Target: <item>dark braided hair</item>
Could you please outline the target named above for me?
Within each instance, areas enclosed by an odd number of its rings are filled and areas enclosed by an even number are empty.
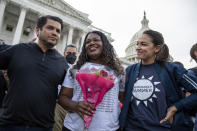
[[[164,39],[162,34],[159,32],[152,30],[147,30],[142,33],[145,34],[149,36],[151,38],[154,45],[155,46],[160,45],[161,47],[160,46],[160,50],[156,55],[156,60],[159,64],[163,65],[167,60],[168,62],[170,57],[169,53],[169,49],[168,46],[164,43]]]
[[[123,67],[122,67],[113,47],[109,42],[106,36],[102,32],[98,31],[92,31],[88,33],[87,34],[85,37],[81,53],[80,54],[77,62],[75,66],[74,64],[74,69],[80,69],[83,64],[85,64],[85,63],[90,61],[89,57],[87,55],[86,48],[85,50],[86,40],[89,34],[95,34],[99,35],[102,41],[103,47],[103,48],[100,58],[102,62],[103,65],[107,66],[113,70],[118,74],[121,75],[119,74],[124,74],[124,72]]]

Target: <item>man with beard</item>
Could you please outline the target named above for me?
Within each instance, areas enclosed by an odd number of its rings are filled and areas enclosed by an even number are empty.
[[[58,84],[61,84],[63,80],[68,67],[67,63],[64,57],[57,52],[53,47],[56,46],[60,37],[61,30],[63,29],[63,23],[61,19],[57,17],[48,15],[39,18],[37,23],[36,30],[35,30],[38,37],[38,43],[28,44],[30,43],[21,43],[13,46],[5,50],[0,52],[0,69],[7,69],[8,71],[9,83],[8,92],[4,99],[3,104],[3,112],[0,116],[0,130],[3,131],[51,131],[54,123],[54,111],[56,103],[57,93],[57,88]]]
[[[55,118],[54,116],[55,122],[54,126],[53,131],[62,131],[62,129],[64,121],[66,114],[66,110],[57,103],[56,105],[55,114]],[[70,44],[66,46],[64,52],[64,56],[67,62],[70,67],[73,65],[77,57],[76,54],[77,56],[77,49],[75,45],[71,44]],[[61,85],[58,86],[58,91],[60,91],[61,87]]]

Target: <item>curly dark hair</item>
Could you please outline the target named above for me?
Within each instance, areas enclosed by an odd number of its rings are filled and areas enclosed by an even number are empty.
[[[197,51],[197,43],[193,45],[190,50],[190,56],[197,62],[196,56],[195,56],[194,52]]]
[[[74,69],[80,69],[83,64],[87,62],[89,62],[89,57],[88,59],[87,53],[85,48],[86,42],[86,40],[89,34],[96,34],[100,36],[103,44],[103,49],[101,55],[101,57],[100,57],[103,64],[103,65],[107,66],[115,71],[118,75],[123,74],[124,74],[124,70],[122,66],[121,65],[120,61],[117,57],[117,56],[113,47],[108,40],[106,36],[106,35],[99,31],[91,31],[90,33],[89,31],[85,37],[81,53],[80,54],[77,62],[75,66],[74,64]]]
[[[159,45],[161,46],[160,50],[156,55],[156,62],[157,60],[160,64],[164,64],[164,62],[169,61],[170,56],[169,54],[169,50],[168,46],[164,43],[164,39],[162,34],[159,32],[152,30],[147,30],[142,33],[145,34],[149,36],[152,40],[152,41],[155,46]]]

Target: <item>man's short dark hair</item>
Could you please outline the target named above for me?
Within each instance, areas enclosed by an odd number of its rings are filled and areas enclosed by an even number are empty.
[[[70,44],[66,46],[64,51],[66,51],[68,47],[76,48],[77,50],[77,47],[75,45],[71,44]]]
[[[62,19],[59,18],[59,17],[48,15],[44,16],[43,16],[39,18],[37,22],[37,26],[42,30],[42,27],[46,24],[47,20],[48,19],[49,19],[59,22],[61,25],[61,31],[63,28],[63,23]]]
[[[196,58],[196,57],[194,53],[196,50],[197,52],[197,43],[193,45],[190,50],[190,56],[196,61],[197,61]]]

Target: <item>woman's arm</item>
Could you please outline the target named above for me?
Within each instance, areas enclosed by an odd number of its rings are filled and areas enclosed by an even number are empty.
[[[185,111],[190,110],[197,107],[197,77],[188,72],[189,71],[180,66],[175,64],[169,63],[168,67],[169,67],[168,69],[170,73],[174,79],[175,81],[175,85],[183,87],[186,91],[191,93],[191,95],[176,102],[174,105],[177,109],[178,111],[185,110]],[[177,88],[176,86],[175,88]]]
[[[196,103],[197,99],[197,77],[194,76],[188,73],[185,74],[184,73],[180,81],[180,85],[182,85],[186,91],[191,93],[191,95],[187,97],[180,100],[179,102],[175,103],[175,107],[176,106],[178,110],[191,110],[192,108],[196,108],[197,106],[197,101]]]
[[[187,70],[180,66],[175,66],[171,72],[174,75],[172,75],[175,79],[177,83],[174,84],[179,86],[184,87],[185,90],[192,93],[191,95],[185,98],[181,99],[175,103],[174,104],[174,105],[168,108],[167,113],[165,118],[160,121],[162,123],[166,121],[167,120],[169,120],[171,124],[173,121],[173,117],[176,112],[179,111],[183,110],[188,111],[192,109],[197,107],[197,77],[196,77],[187,71]]]
[[[119,92],[119,100],[123,105],[124,99],[124,92]]]
[[[69,110],[73,110],[73,109],[75,105],[73,105],[77,102],[73,102],[71,101],[73,94],[73,88],[70,88],[62,87],[59,94],[58,98],[58,102],[64,109]]]
[[[121,75],[119,79],[120,79],[119,84],[119,100],[122,104],[124,100],[124,98],[125,89],[126,83],[129,82],[124,79],[126,79],[126,75]]]
[[[58,102],[62,107],[68,111],[70,111],[77,112],[82,119],[84,115],[88,115],[91,116],[94,112],[95,109],[93,105],[87,102],[83,101],[73,101],[72,99],[73,93],[73,89],[71,88],[62,87],[60,92]]]

